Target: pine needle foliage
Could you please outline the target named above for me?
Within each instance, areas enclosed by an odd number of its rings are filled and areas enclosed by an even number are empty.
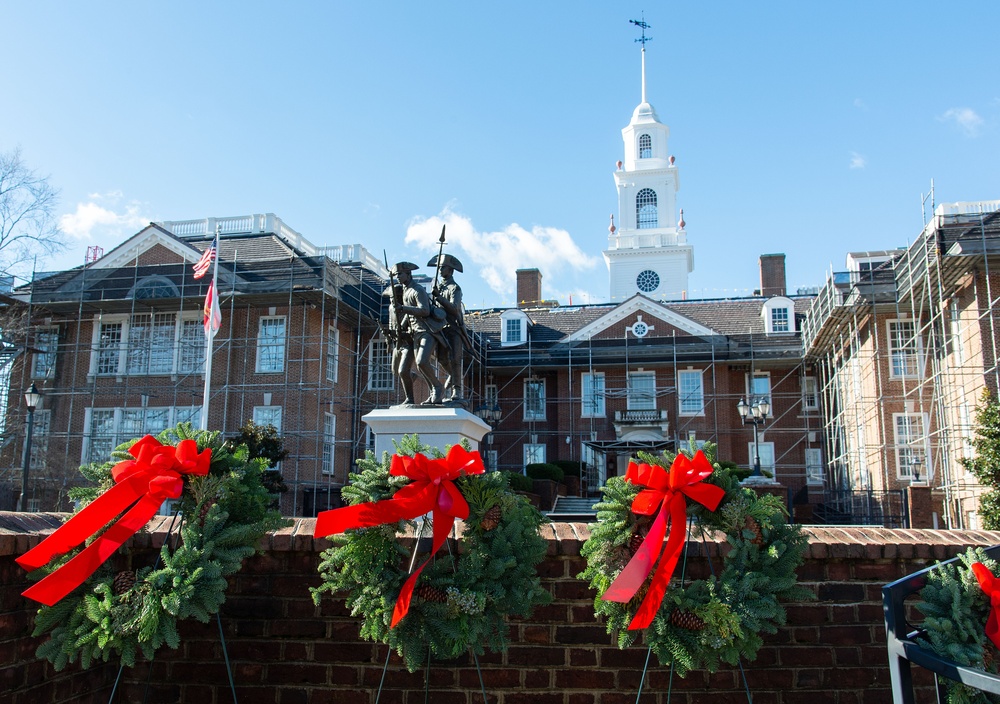
[[[998,568],[997,562],[988,557],[982,548],[970,548],[954,562],[938,564],[928,575],[926,584],[920,592],[921,601],[915,606],[924,616],[916,642],[921,646],[959,665],[983,670],[992,674],[1000,674],[1000,653],[984,633],[990,609],[990,601],[980,587],[970,565],[980,561],[996,576]],[[952,680],[944,680],[947,687],[947,704],[995,704],[1000,698]]]
[[[975,476],[984,489],[980,497],[980,514],[985,530],[1000,530],[1000,402],[989,394],[989,390],[984,390],[981,403],[976,413],[975,436],[972,442],[974,456],[959,460],[964,468]]]
[[[496,652],[507,650],[509,635],[508,616],[529,616],[535,606],[550,602],[551,596],[540,584],[536,566],[544,557],[546,546],[538,530],[544,518],[522,497],[512,492],[503,473],[493,472],[460,477],[455,483],[471,508],[456,547],[452,538],[424,570],[416,587],[429,586],[448,597],[440,602],[414,595],[408,614],[391,630],[389,626],[397,597],[410,571],[411,556],[397,538],[405,523],[420,531],[415,521],[386,524],[330,536],[333,546],[322,553],[319,569],[323,584],[311,590],[317,605],[324,595],[345,592],[348,609],[362,619],[360,633],[365,639],[385,643],[399,653],[410,672],[424,666],[429,656],[441,660],[453,659],[470,650],[481,655],[486,648]],[[388,499],[409,479],[389,476],[390,455],[384,452],[380,461],[369,451],[341,494],[351,505]],[[417,436],[405,436],[396,449],[401,454],[411,455],[420,452],[430,457],[441,456],[441,452],[421,445]],[[502,517],[491,531],[480,525],[486,513],[498,505]],[[431,535],[430,524],[419,533],[425,538]]]
[[[813,593],[797,585],[795,571],[802,562],[806,541],[797,526],[788,524],[786,511],[779,498],[741,487],[737,474],[715,462],[715,445],[707,444],[703,450],[716,469],[705,481],[722,488],[726,494],[714,512],[693,501],[688,501],[688,518],[694,520],[695,534],[724,533],[729,546],[720,572],[705,579],[685,581],[683,560],[678,566],[655,619],[645,631],[628,631],[628,626],[646,593],[645,585],[627,605],[600,599],[633,555],[628,544],[633,533],[645,534],[652,518],[633,514],[630,506],[642,487],[612,476],[602,489],[603,497],[595,506],[598,520],[581,552],[589,564],[578,577],[587,581],[596,592],[595,612],[604,617],[608,632],[615,635],[619,648],[627,648],[643,637],[664,667],[671,664],[682,678],[692,670],[716,671],[723,662],[734,666],[742,659],[753,660],[762,644],[761,634],[775,632],[785,621],[785,611],[780,602],[813,598]],[[694,631],[671,623],[671,614],[677,610],[692,614],[705,622],[705,627]],[[676,455],[637,453],[638,462],[670,467]],[[759,524],[762,540],[757,545],[755,532],[748,527],[748,516]],[[669,530],[685,530],[679,526],[671,526]],[[685,453],[693,457],[692,447]]]
[[[182,439],[194,439],[200,450],[212,448],[212,462],[207,477],[187,477],[180,501],[179,531],[162,547],[155,565],[139,565],[126,546],[120,555],[105,563],[82,585],[51,607],[42,606],[36,617],[33,635],[50,634],[50,638],[38,647],[37,655],[52,662],[58,671],[79,660],[83,668],[118,655],[125,666],[133,666],[140,655],[150,660],[161,646],[177,648],[180,642],[176,622],[190,617],[206,623],[225,602],[226,577],[238,571],[244,559],[254,554],[262,535],[285,524],[278,513],[268,508],[272,499],[261,479],[268,466],[266,459],[249,459],[246,447],[227,448],[218,432],[199,431],[186,422],[161,433],[157,438],[163,444],[177,445]],[[112,486],[111,470],[117,462],[133,458],[127,453],[135,439],[116,448],[109,463],[84,465],[80,472],[95,485],[75,489],[72,496],[84,507]],[[121,594],[114,593],[115,569],[122,569],[135,570],[135,583]],[[77,551],[32,574],[39,579],[70,559]]]

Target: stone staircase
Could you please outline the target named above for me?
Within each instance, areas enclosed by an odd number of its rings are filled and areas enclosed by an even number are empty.
[[[596,520],[596,512],[593,508],[600,498],[587,498],[558,496],[552,510],[545,514],[548,519],[555,522],[591,522]]]

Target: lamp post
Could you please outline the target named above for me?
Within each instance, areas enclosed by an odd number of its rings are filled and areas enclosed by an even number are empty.
[[[490,403],[484,403],[475,409],[475,414],[490,426],[490,432],[487,437],[487,445],[493,445],[493,431],[500,422],[502,415],[502,410],[495,399]],[[490,467],[491,470],[496,468]]]
[[[25,405],[27,410],[26,431],[26,437],[24,446],[22,480],[21,492],[17,502],[16,511],[20,512],[26,509],[29,471],[30,467],[32,437],[33,429],[33,418],[35,409],[40,403],[42,395],[37,389],[33,381],[24,394]]]
[[[755,453],[752,477],[761,477],[760,458],[758,437],[759,427],[766,422],[771,410],[770,403],[762,397],[755,400],[751,398],[750,405],[742,397],[737,406],[743,425],[752,424],[754,433],[754,447]]]

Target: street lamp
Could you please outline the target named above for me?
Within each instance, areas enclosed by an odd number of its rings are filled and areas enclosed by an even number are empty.
[[[21,512],[26,508],[29,469],[30,469],[31,448],[33,428],[33,418],[35,409],[41,402],[42,395],[37,389],[33,381],[29,388],[25,391],[24,398],[27,411],[26,436],[24,448],[21,492],[17,502],[16,511]]]
[[[496,428],[500,421],[502,416],[502,410],[495,400],[491,403],[485,403],[479,406],[475,409],[475,413],[478,417],[489,425],[491,430],[487,437],[487,444],[492,446],[493,442],[492,431]]]
[[[754,446],[755,452],[754,467],[751,477],[761,477],[760,458],[758,436],[758,430],[767,420],[771,410],[770,403],[762,397],[748,404],[742,397],[737,406],[743,425],[752,424],[754,432]]]

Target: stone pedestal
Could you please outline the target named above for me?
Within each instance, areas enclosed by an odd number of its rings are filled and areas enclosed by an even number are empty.
[[[393,453],[395,449],[394,441],[398,442],[405,435],[417,434],[422,443],[439,449],[443,452],[446,446],[453,445],[467,439],[473,450],[478,450],[481,440],[491,429],[487,423],[466,409],[460,408],[419,407],[415,408],[398,408],[378,409],[367,414],[361,418],[372,430],[375,435],[375,453],[378,458],[385,452]]]

